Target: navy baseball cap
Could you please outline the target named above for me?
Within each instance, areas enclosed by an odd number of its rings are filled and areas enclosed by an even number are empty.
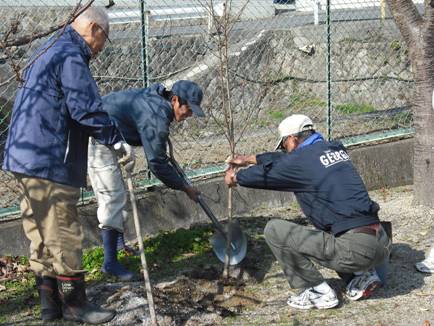
[[[171,91],[175,95],[179,96],[182,101],[186,101],[192,111],[196,116],[201,117],[206,117],[200,105],[202,101],[203,97],[203,93],[200,87],[195,83],[191,81],[187,80],[179,80],[173,84]]]

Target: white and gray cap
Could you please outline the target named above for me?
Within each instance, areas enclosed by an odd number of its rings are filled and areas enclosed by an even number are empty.
[[[305,115],[299,114],[294,114],[284,119],[279,125],[278,128],[280,138],[275,149],[276,151],[282,147],[282,143],[285,137],[292,135],[296,135],[301,132],[309,130],[314,130],[314,125],[311,119]]]

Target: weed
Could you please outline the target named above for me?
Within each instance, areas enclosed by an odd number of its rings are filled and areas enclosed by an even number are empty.
[[[393,50],[397,51],[401,49],[401,44],[399,40],[393,40],[390,44],[390,48]]]
[[[151,271],[158,269],[158,277],[163,277],[177,269],[184,268],[193,264],[208,263],[212,260],[211,247],[209,240],[213,230],[209,227],[195,227],[188,230],[182,229],[170,232],[162,232],[156,236],[145,240],[144,243],[146,258]],[[6,322],[9,315],[13,312],[19,312],[25,314],[30,313],[38,316],[40,308],[36,303],[37,293],[33,273],[26,273],[20,279],[8,281],[2,283],[6,289],[0,292],[0,324]],[[86,274],[86,281],[96,282],[109,278],[100,271],[104,257],[104,253],[102,247],[98,247],[84,251],[82,263],[84,269],[88,271]],[[128,256],[125,252],[121,251],[118,255],[119,260],[131,270],[139,271],[141,267],[140,257],[136,256]],[[28,257],[20,257],[19,261],[24,264],[28,264]]]
[[[319,108],[323,108],[327,106],[326,102],[318,98],[314,97],[301,97],[300,95],[296,95],[291,99],[290,103],[290,107],[295,110],[306,109],[304,108],[310,107]]]
[[[300,206],[297,200],[293,200],[291,203],[290,208],[290,210],[298,211],[300,210]]]
[[[279,121],[284,119],[285,115],[285,113],[281,111],[275,110],[273,110],[269,112],[269,116],[270,115],[272,119],[276,120],[280,120]]]
[[[344,114],[365,113],[367,113],[375,111],[375,109],[372,105],[368,104],[350,103],[345,103],[343,104],[338,104],[334,106],[335,109],[340,112]]]
[[[7,321],[6,317],[13,313],[22,312],[29,309],[29,306],[33,306],[37,293],[35,285],[35,280],[32,273],[26,273],[21,279],[8,281],[2,283],[6,288],[6,290],[0,292],[0,323],[3,323]]]
[[[390,195],[390,191],[385,187],[381,187],[379,190],[379,192],[382,197],[383,201],[387,201],[387,200]]]

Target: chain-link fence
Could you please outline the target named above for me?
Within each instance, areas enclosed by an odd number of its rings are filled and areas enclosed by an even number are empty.
[[[315,121],[318,130],[330,138],[346,138],[360,136],[380,138],[390,133],[408,132],[412,126],[411,101],[413,83],[406,47],[383,0],[234,0],[230,1],[218,0],[114,0],[115,5],[108,9],[111,26],[110,37],[112,41],[98,57],[92,61],[92,70],[102,94],[127,88],[144,86],[159,82],[169,86],[178,79],[194,79],[205,91],[204,105],[208,117],[198,120],[193,117],[181,124],[174,123],[172,134],[178,160],[189,170],[221,164],[230,153],[223,107],[232,109],[234,119],[234,132],[238,152],[259,152],[273,149],[277,138],[277,124],[290,113],[305,113]],[[66,19],[78,1],[68,0],[0,0],[0,40],[8,34],[16,37],[41,31]],[[14,77],[14,67],[24,67],[30,55],[46,39],[38,39],[29,44],[0,51],[0,144],[4,144],[17,83]],[[11,206],[16,203],[17,195],[8,175],[0,172],[1,207]],[[138,165],[137,178],[142,178],[145,163]],[[107,5],[109,1],[95,0],[94,5]],[[228,88],[223,87],[222,80],[227,81]],[[229,91],[229,100],[223,100]]]

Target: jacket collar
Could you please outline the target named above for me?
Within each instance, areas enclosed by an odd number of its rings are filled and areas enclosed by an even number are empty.
[[[304,142],[297,147],[297,150],[302,148],[320,141],[324,141],[324,140],[323,136],[319,133],[316,132],[310,136],[306,139],[305,138]]]
[[[78,44],[88,62],[89,62],[90,59],[92,55],[92,51],[83,38],[79,33],[74,30],[71,25],[68,25],[65,29],[65,34],[69,34],[74,43]]]
[[[173,109],[171,105],[170,101],[163,96],[165,89],[164,85],[160,84],[155,84],[151,86],[150,87],[150,88],[155,90],[156,91],[158,95],[160,95],[164,104],[165,105],[162,105],[163,110],[170,122],[172,122],[174,118],[174,114]]]

